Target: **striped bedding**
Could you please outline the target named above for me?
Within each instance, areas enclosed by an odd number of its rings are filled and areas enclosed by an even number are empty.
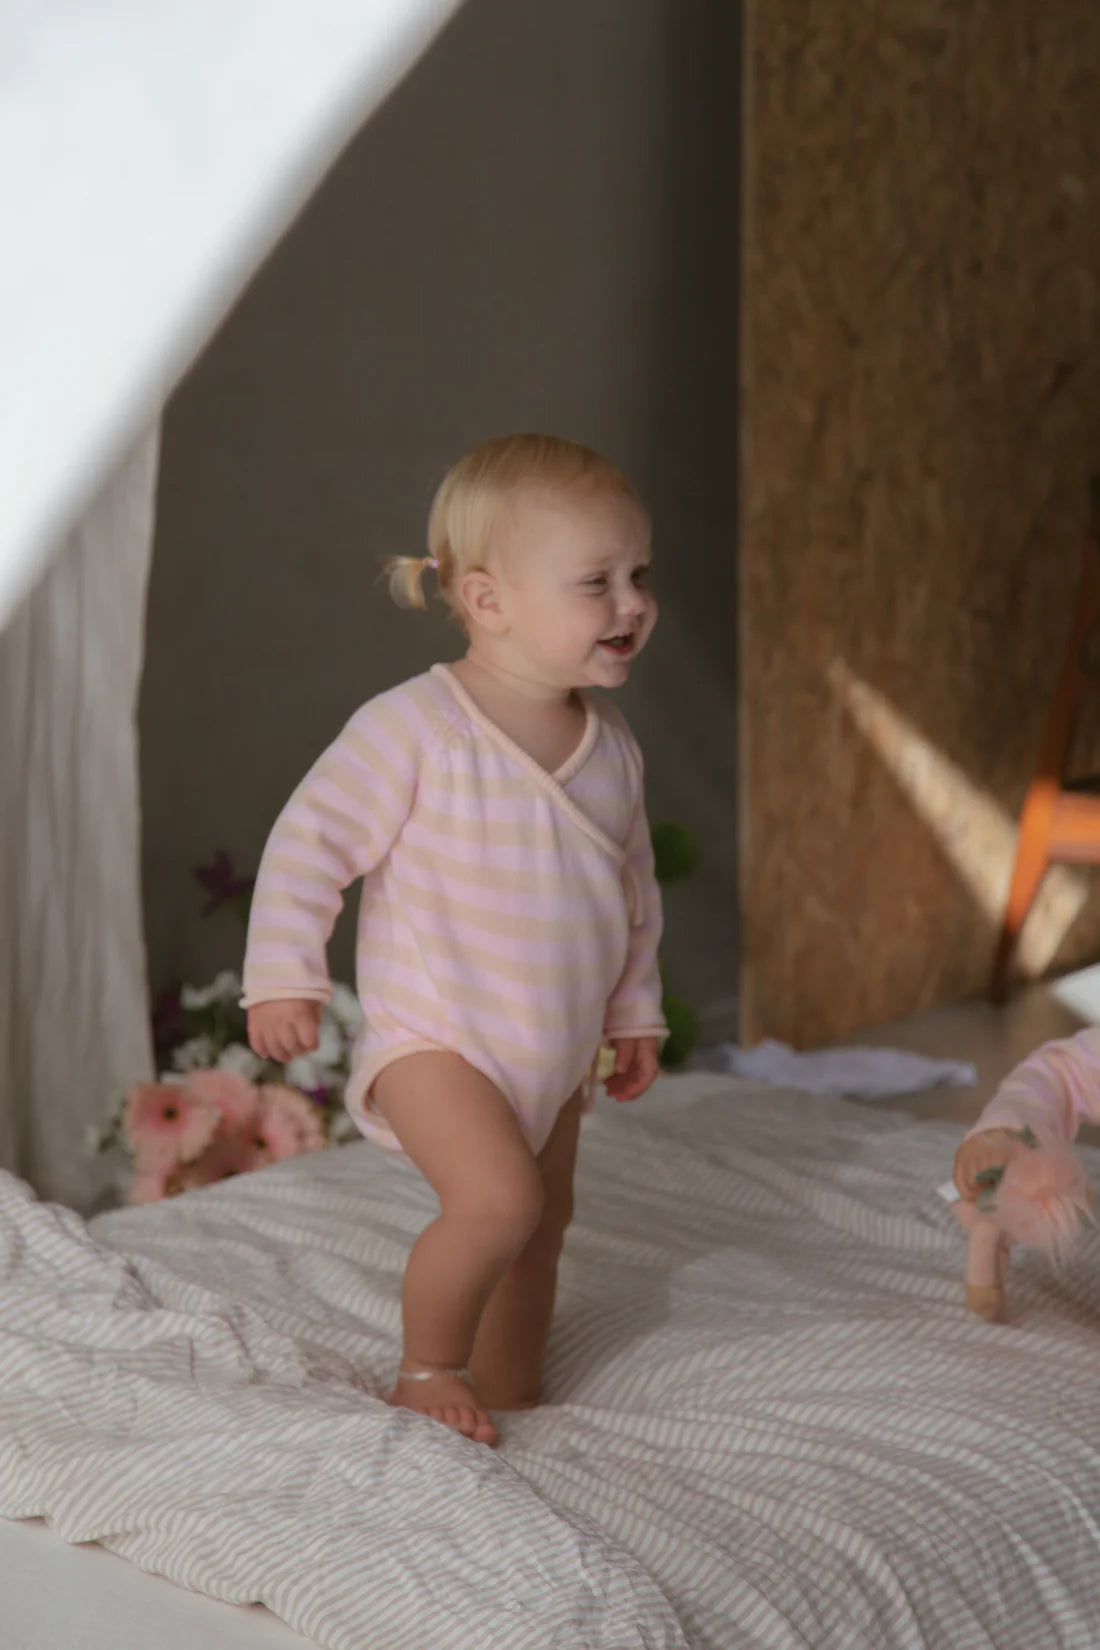
[[[1065,1277],[1023,1260],[1012,1275],[1012,1324],[992,1328],[961,1309],[961,1239],[934,1186],[945,1178],[959,1130],[798,1095],[761,1092],[710,1076],[665,1083],[635,1109],[599,1109],[587,1124],[544,1410],[505,1420],[501,1449],[490,1453],[377,1401],[396,1357],[402,1260],[432,1201],[416,1174],[365,1143],[304,1159],[157,1207],[111,1213],[91,1223],[39,1203],[13,1178],[0,1180],[0,1516],[46,1518],[67,1541],[97,1540],[143,1568],[224,1600],[261,1602],[323,1650],[947,1650],[1094,1650],[1100,1642],[1100,1246],[1093,1239]]]

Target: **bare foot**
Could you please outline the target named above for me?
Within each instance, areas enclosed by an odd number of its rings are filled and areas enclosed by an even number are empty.
[[[394,1407],[403,1407],[426,1415],[452,1428],[473,1441],[490,1445],[496,1444],[498,1434],[476,1391],[469,1382],[460,1376],[444,1372],[432,1375],[431,1380],[413,1381],[399,1378],[389,1401]]]

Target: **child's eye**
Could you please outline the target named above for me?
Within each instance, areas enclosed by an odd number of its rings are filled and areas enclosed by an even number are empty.
[[[642,587],[647,586],[650,580],[651,569],[647,566],[636,569],[633,576],[633,582],[638,586]]]
[[[585,588],[597,592],[605,590],[607,586],[607,581],[605,576],[598,576],[585,581]]]

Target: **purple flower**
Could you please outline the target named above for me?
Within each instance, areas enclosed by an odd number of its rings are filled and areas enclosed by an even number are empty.
[[[208,916],[226,904],[236,905],[242,912],[246,911],[255,881],[253,877],[241,877],[236,874],[231,856],[224,850],[218,850],[210,864],[193,868],[193,876],[209,896],[201,915]]]

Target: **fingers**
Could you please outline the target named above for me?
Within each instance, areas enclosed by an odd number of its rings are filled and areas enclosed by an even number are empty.
[[[619,1076],[624,1076],[630,1071],[635,1061],[638,1047],[637,1039],[627,1039],[615,1045],[616,1062],[614,1075]]]
[[[250,1045],[258,1057],[283,1064],[317,1048],[320,1016],[320,1004],[304,1000],[286,1000],[260,1004],[249,1010],[248,1027]]]
[[[616,1063],[614,1072],[606,1081],[604,1085],[609,1095],[619,1103],[626,1103],[637,1098],[651,1086],[659,1071],[659,1044],[656,1038],[626,1038],[615,1043]]]
[[[973,1183],[973,1151],[969,1149],[971,1143],[965,1142],[958,1150],[954,1162],[953,1177],[956,1188],[963,1198],[972,1200],[976,1193],[976,1188]]]
[[[272,1057],[269,1052],[268,1042],[263,1014],[260,1008],[253,1007],[248,1010],[247,1017],[247,1026],[248,1040],[254,1054],[261,1059],[267,1059]]]
[[[633,1085],[636,1079],[637,1045],[634,1040],[626,1040],[615,1045],[616,1061],[614,1071],[605,1083],[606,1092],[616,1101],[623,1102],[632,1098]]]
[[[292,1029],[296,1042],[295,1054],[305,1054],[316,1049],[319,1038],[320,1005],[314,1002],[303,1002],[295,1005],[297,1011],[294,1017]]]
[[[634,1088],[629,1098],[636,1099],[646,1092],[652,1085],[659,1072],[659,1054],[657,1048],[645,1043],[639,1051],[634,1082]]]
[[[963,1143],[956,1156],[954,1170],[955,1184],[961,1195],[971,1201],[977,1197],[979,1189],[976,1177],[986,1168],[992,1165],[996,1160],[987,1143],[977,1138]]]
[[[1005,1166],[1020,1149],[1020,1143],[1010,1132],[998,1129],[987,1131],[964,1141],[956,1153],[953,1178],[962,1197],[972,1201],[978,1196],[980,1189],[977,1177],[988,1169]]]

